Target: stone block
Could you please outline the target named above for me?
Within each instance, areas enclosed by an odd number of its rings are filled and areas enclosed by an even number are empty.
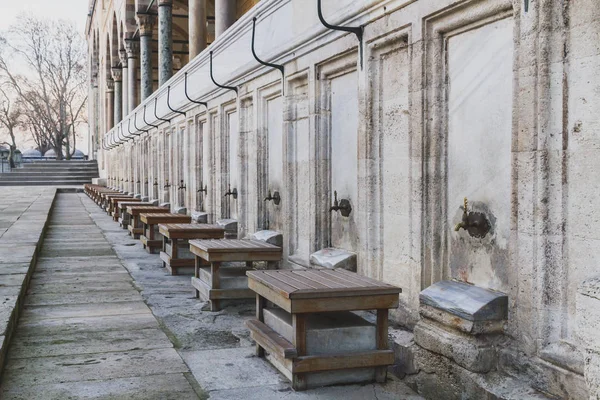
[[[310,254],[310,263],[312,266],[332,269],[335,268],[342,268],[354,272],[357,270],[357,258],[356,254],[342,249],[332,248],[326,248]]]
[[[506,375],[493,371],[486,374],[481,374],[469,371],[442,355],[417,347],[414,356],[416,367],[419,372],[413,375],[407,375],[403,381],[427,399],[446,400],[549,400],[547,397],[530,387],[527,383]]]
[[[153,199],[148,201],[154,206],[158,206],[160,202],[161,201],[157,199]]]
[[[165,203],[160,203],[160,207],[165,207],[170,208],[171,204],[168,202],[163,202]]]
[[[421,305],[427,305],[435,308],[440,309],[469,321],[476,321],[505,320],[507,317],[508,303],[508,298],[506,294],[490,290],[460,282],[452,281],[440,281],[430,286],[422,291],[419,296]]]
[[[279,232],[268,230],[262,230],[246,236],[246,239],[258,240],[263,241],[270,244],[281,247],[283,246],[283,235]]]
[[[234,219],[222,219],[217,221],[217,225],[218,225],[224,228],[225,232],[225,238],[230,239],[237,239],[238,233],[238,221]]]
[[[142,195],[138,193],[136,193],[135,195],[134,193],[134,198],[139,199],[143,198],[142,197]]]
[[[376,326],[352,312],[332,312],[330,313],[316,313],[308,316],[306,327],[306,346],[308,355],[319,355],[376,350]],[[279,308],[265,308],[264,313],[264,320],[266,324],[289,341],[292,342],[292,318],[290,314]]]
[[[142,196],[141,198],[141,202],[149,202],[149,197],[147,196]]]
[[[433,321],[423,319],[415,326],[414,333],[414,340],[419,346],[437,354],[440,354],[452,360],[464,368],[472,372],[485,373],[490,371],[495,367],[497,360],[497,353],[495,349],[493,341],[486,335],[472,336],[465,334],[453,329],[447,329]]]
[[[438,322],[442,324],[456,329],[463,332],[474,335],[494,333],[502,333],[504,328],[505,321],[501,320],[493,320],[473,321],[465,319],[441,309],[432,307],[422,303],[419,308],[419,312],[421,316]]]
[[[208,213],[201,211],[193,211],[191,214],[192,221],[196,223],[207,223],[208,221]]]
[[[393,373],[400,378],[404,378],[406,375],[410,375],[418,373],[418,369],[416,367],[414,359],[414,354],[417,346],[414,341],[414,336],[413,332],[397,329],[390,328],[388,333],[390,340],[390,342],[395,354],[395,363],[391,368],[392,373]]]
[[[600,333],[600,292],[600,276],[594,276],[583,281],[579,286],[577,292],[576,299],[578,338],[584,351],[584,373],[586,385],[588,386],[590,399],[596,399],[600,398]]]
[[[175,214],[179,214],[186,215],[187,213],[187,208],[183,207],[177,207],[174,212]]]

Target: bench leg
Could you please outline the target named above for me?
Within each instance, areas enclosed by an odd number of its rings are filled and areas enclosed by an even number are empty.
[[[378,350],[388,350],[388,309],[378,309],[377,312],[376,335],[376,345]],[[386,382],[387,370],[387,366],[383,366],[381,367],[376,367],[375,372],[375,378],[376,382],[381,383]]]
[[[298,356],[302,356],[306,355],[306,314],[292,314],[293,343],[296,348]],[[299,391],[306,390],[306,380],[304,374],[292,374],[292,389]]]
[[[195,259],[195,271],[194,275],[196,279],[200,279],[199,275],[200,273],[201,261],[202,259],[198,256],[196,254]],[[195,289],[195,298],[199,299],[200,298],[200,294],[199,290]]]
[[[260,322],[264,322],[264,318],[263,311],[266,301],[266,299],[258,294],[256,294],[256,319],[260,321]],[[263,358],[264,358],[265,354],[264,349],[257,342],[256,347],[256,356]]]
[[[163,236],[162,239],[162,251],[167,254],[168,254],[167,249],[168,238],[165,236]],[[166,268],[166,263],[167,262],[163,261],[163,268]]]
[[[170,257],[172,261],[177,259],[178,257],[178,239],[173,238],[172,240],[171,238],[171,252]],[[171,274],[174,275],[178,275],[178,267],[171,267]]]
[[[220,262],[211,262],[211,289],[220,289]],[[217,298],[216,300],[211,299],[211,311],[220,311],[220,302]]]

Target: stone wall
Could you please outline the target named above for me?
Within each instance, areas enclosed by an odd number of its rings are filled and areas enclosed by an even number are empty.
[[[164,85],[104,137],[109,143],[138,130],[128,126],[137,112],[137,127],[150,131],[98,155],[109,185],[188,209],[208,212],[210,222],[225,218],[237,218],[240,238],[262,229],[280,230],[284,238],[285,268],[310,268],[310,254],[332,246],[357,254],[357,272],[402,287],[401,306],[391,314],[396,323],[412,330],[421,319],[419,293],[437,281],[458,280],[508,295],[508,314],[501,338],[493,342],[495,357],[489,372],[521,381],[540,391],[564,398],[592,395],[597,391],[597,344],[582,344],[578,338],[578,301],[577,286],[600,271],[600,238],[598,231],[600,182],[593,173],[600,169],[598,138],[600,99],[600,11],[595,0],[568,1],[530,0],[527,12],[521,0],[397,0],[323,0],[323,14],[330,23],[365,27],[361,43],[354,34],[326,29],[317,18],[316,4],[302,0],[262,1],[169,81],[171,108],[185,112],[185,116],[169,111]],[[457,394],[466,387],[486,387],[478,371],[466,370],[433,345],[415,351],[421,370],[431,374],[451,363]],[[468,198],[469,210],[485,214],[491,229],[482,239],[454,227],[462,219],[464,197]],[[252,18],[257,16],[257,52],[262,59],[285,66],[285,73],[259,65],[251,53]],[[330,211],[335,191],[353,207],[349,217]],[[214,52],[214,78],[218,83],[237,87],[237,92],[216,88],[209,76],[209,50]],[[208,103],[207,107],[188,102],[184,90],[184,73],[188,74],[188,96]],[[280,205],[265,200],[269,192],[281,194]],[[150,126],[139,117],[147,105],[146,119]],[[237,199],[224,194],[236,188]]]

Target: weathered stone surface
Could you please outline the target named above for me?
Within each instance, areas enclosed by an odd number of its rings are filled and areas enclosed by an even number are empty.
[[[354,272],[357,270],[357,258],[356,253],[350,252],[342,249],[332,248],[327,248],[318,251],[310,255],[310,262],[312,266],[327,268],[342,268]]]
[[[193,211],[191,214],[192,221],[196,223],[207,223],[208,221],[208,213],[201,211]]]
[[[250,239],[263,241],[276,246],[283,247],[283,235],[279,232],[268,230],[262,230],[251,234],[246,237],[246,239]]]
[[[423,304],[446,311],[467,320],[473,321],[496,320],[504,320],[507,318],[508,304],[508,298],[505,294],[460,282],[452,281],[440,281],[430,286],[422,291],[419,296],[421,304]]]
[[[414,341],[414,336],[413,332],[397,329],[389,328],[389,335],[391,346],[395,354],[395,362],[391,369],[394,374],[400,378],[417,373],[418,371],[415,364],[414,355],[417,346]]]
[[[42,384],[19,387],[12,387],[0,393],[3,398],[14,400],[51,400],[104,398],[130,400],[162,399],[167,400],[197,400],[198,396],[182,373],[171,373],[167,372],[159,375],[143,376],[102,380],[95,380]]]
[[[449,327],[452,327],[460,331],[474,335],[496,333],[500,333],[503,331],[506,321],[502,320],[468,320],[442,309],[437,308],[424,304],[420,304],[419,311],[421,316],[438,322]]]
[[[497,360],[496,350],[492,341],[486,335],[478,336],[471,336],[452,329],[446,329],[441,325],[439,325],[434,322],[423,319],[415,326],[414,333],[414,339],[417,344],[422,347],[437,354],[440,354],[452,360],[464,368],[472,372],[485,373],[490,371],[495,367]]]

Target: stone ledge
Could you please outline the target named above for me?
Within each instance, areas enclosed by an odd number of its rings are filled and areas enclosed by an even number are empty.
[[[420,294],[420,301],[421,305],[427,305],[435,308],[440,309],[469,321],[483,321],[504,320],[507,318],[508,306],[508,297],[503,293],[497,292],[461,282],[453,281],[440,281],[423,290]]]
[[[441,325],[427,319],[423,319],[416,326],[414,330],[414,339],[417,344],[423,348],[446,357],[452,360],[462,367],[472,372],[481,373],[486,373],[494,369],[497,362],[497,353],[492,339],[487,335],[473,336],[450,329],[446,329]]]
[[[353,272],[357,272],[357,258],[356,254],[342,249],[334,248],[326,248],[310,254],[310,262],[311,266],[333,269],[334,268],[342,268]]]
[[[27,223],[27,229],[21,229],[20,225],[16,223],[10,226],[0,239],[0,263],[3,267],[0,271],[0,279],[3,283],[3,288],[14,293],[5,304],[0,315],[0,370],[0,376],[3,370],[9,343],[16,327],[32,273],[39,253],[41,249],[45,232],[47,227],[58,189],[42,189],[41,194],[34,199],[26,210],[20,215],[19,219],[29,220],[28,213],[35,216],[35,224]],[[17,274],[4,267],[8,265],[17,265],[21,270],[26,267],[25,273]],[[15,253],[15,242],[25,249],[25,253]],[[8,254],[2,254],[3,246]]]

